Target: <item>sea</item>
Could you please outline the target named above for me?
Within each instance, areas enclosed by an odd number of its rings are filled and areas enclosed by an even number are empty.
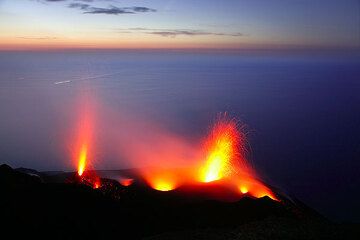
[[[194,142],[201,141],[219,115],[235,119],[245,128],[248,144],[248,159],[263,179],[281,188],[288,194],[297,198],[331,219],[338,221],[360,222],[360,55],[359,51],[318,50],[156,50],[36,50],[30,51],[0,51],[0,162],[14,167],[25,167],[45,171],[54,170],[71,171],[73,166],[67,151],[71,147],[73,140],[67,133],[85,107],[78,103],[83,99],[89,104],[94,128],[92,138],[98,141],[96,169],[118,169],[138,166],[134,162],[130,164],[117,154],[115,137],[105,143],[101,139],[113,133],[113,129],[126,132],[125,138],[133,133],[124,125],[124,121],[130,121],[140,129],[154,126],[151,131],[140,131],[150,139],[149,147],[157,141],[167,141],[175,136],[184,141]],[[169,138],[152,137],[157,130],[168,133]],[[98,119],[113,119],[108,121]]]

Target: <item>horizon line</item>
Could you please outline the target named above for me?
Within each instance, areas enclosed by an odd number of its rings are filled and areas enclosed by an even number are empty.
[[[165,47],[167,48],[159,47],[146,47],[142,48],[138,47],[50,47],[20,48],[2,48],[0,45],[0,52],[47,52],[70,51],[176,51],[187,52],[191,51],[200,52],[227,52],[250,51],[280,51],[278,52],[295,51],[295,52],[302,51],[360,51],[360,47],[356,46],[342,47],[330,47],[308,46],[287,46],[265,47],[236,47],[232,48],[210,47]]]

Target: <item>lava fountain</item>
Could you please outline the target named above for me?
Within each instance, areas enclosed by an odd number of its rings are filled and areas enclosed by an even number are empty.
[[[245,135],[235,120],[229,120],[224,116],[215,124],[207,139],[205,146],[206,158],[205,164],[200,168],[199,175],[200,181],[207,183],[223,179],[225,183],[235,188],[237,192],[243,195],[249,195],[257,198],[267,196],[275,200],[276,198],[274,193],[260,181],[254,169],[250,165],[245,157],[246,153],[246,147],[247,143]]]
[[[200,182],[210,182],[218,180],[231,174],[234,169],[233,168],[235,161],[243,159],[237,159],[241,156],[238,151],[238,147],[243,145],[243,136],[237,131],[237,127],[235,121],[220,120],[214,127],[211,132],[205,145],[206,152],[206,162],[204,166],[200,167]]]

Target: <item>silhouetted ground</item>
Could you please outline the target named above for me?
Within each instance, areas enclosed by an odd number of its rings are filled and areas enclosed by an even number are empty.
[[[288,202],[279,203],[267,197],[255,199],[245,197],[236,202],[225,202],[208,200],[201,195],[183,195],[189,189],[183,188],[168,192],[161,192],[150,189],[140,182],[127,187],[123,187],[115,181],[108,179],[102,179],[103,185],[100,189],[93,189],[77,180],[76,174],[70,173],[60,173],[55,177],[28,169],[13,170],[8,165],[0,165],[0,188],[1,194],[0,201],[2,222],[1,226],[0,237],[11,234],[9,239],[14,239],[18,237],[56,239],[208,239],[358,239],[359,233],[358,226],[333,224],[305,206]]]
[[[148,240],[161,240],[165,239],[170,240],[205,240],[209,239],[218,240],[222,240],[226,239],[231,240],[249,240],[288,239],[298,240],[296,239],[306,239],[312,240],[319,239],[358,239],[359,233],[358,226],[347,226],[328,223],[313,220],[301,221],[280,217],[268,217],[262,220],[255,221],[235,227],[227,228],[211,228],[173,232],[160,234],[159,235],[146,238]]]

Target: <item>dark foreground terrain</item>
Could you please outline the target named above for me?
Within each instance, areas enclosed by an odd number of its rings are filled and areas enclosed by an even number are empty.
[[[190,189],[182,188],[168,192],[161,192],[150,189],[140,182],[127,187],[122,186],[118,182],[108,179],[102,179],[103,184],[99,189],[94,189],[86,184],[76,180],[76,174],[60,173],[51,176],[28,169],[19,169],[15,170],[6,165],[0,165],[0,188],[1,224],[0,239],[15,239],[19,237],[31,238],[63,239],[193,239],[359,239],[359,225],[341,224],[332,223],[309,208],[299,202],[287,200],[280,202],[275,201],[267,197],[256,199],[245,197],[235,202],[224,202],[207,199],[203,193],[196,195],[183,194]],[[3,238],[1,235],[11,237]]]

